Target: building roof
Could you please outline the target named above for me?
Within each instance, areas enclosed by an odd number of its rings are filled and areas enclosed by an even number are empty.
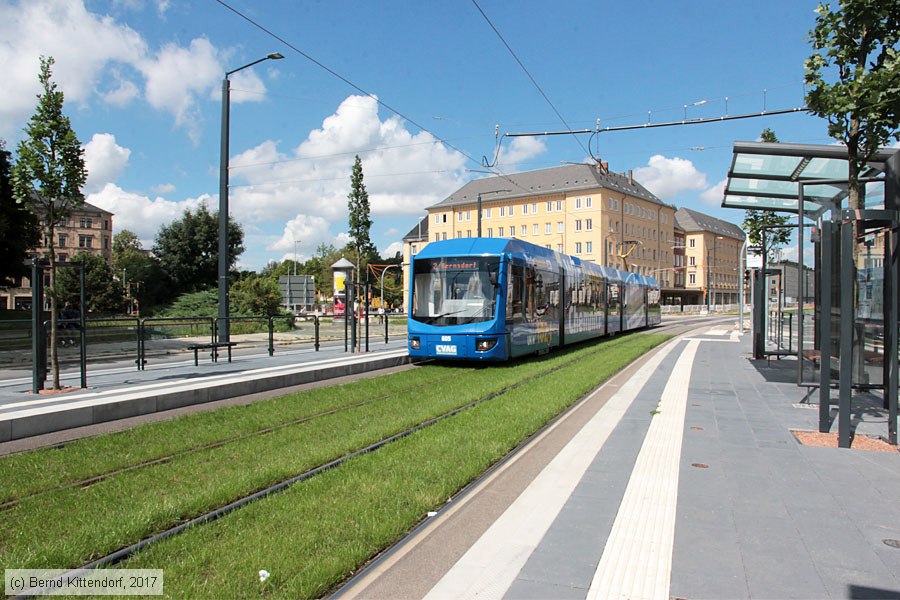
[[[569,165],[505,175],[494,176],[470,181],[445,199],[429,208],[442,208],[475,203],[480,192],[483,202],[526,198],[540,195],[602,188],[626,194],[661,205],[665,205],[662,201],[632,178],[618,173],[600,171],[592,165]]]
[[[709,232],[740,240],[745,240],[745,234],[743,230],[735,224],[689,209],[682,208],[675,212],[676,225],[681,228],[687,233]]]
[[[403,241],[411,242],[415,242],[423,239],[428,240],[429,221],[427,215],[420,219],[420,221],[403,237]]]

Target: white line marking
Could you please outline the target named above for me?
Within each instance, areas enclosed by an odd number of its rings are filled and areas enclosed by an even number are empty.
[[[677,362],[661,397],[659,408],[650,425],[587,596],[588,600],[616,598],[668,600],[670,582],[681,449],[690,376],[699,341],[695,340],[688,343]]]
[[[536,548],[593,460],[640,391],[679,340],[674,340],[668,343],[630,378],[571,440],[497,520],[427,594],[426,598],[436,599],[453,598],[501,598],[511,585],[529,557]]]

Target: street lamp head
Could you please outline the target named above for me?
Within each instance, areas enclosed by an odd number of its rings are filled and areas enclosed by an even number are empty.
[[[283,59],[284,57],[281,53],[275,52],[276,53],[271,53],[267,55],[266,59],[272,59],[274,60]]]

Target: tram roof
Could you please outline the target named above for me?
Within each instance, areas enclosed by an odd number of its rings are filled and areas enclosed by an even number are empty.
[[[847,195],[848,160],[846,147],[839,145],[810,145],[763,142],[735,142],[733,160],[729,171],[722,207],[799,213],[801,183],[804,203],[803,212],[813,214],[834,205],[839,205]],[[876,177],[884,173],[885,163],[898,149],[893,148],[881,148],[867,163],[860,177]]]

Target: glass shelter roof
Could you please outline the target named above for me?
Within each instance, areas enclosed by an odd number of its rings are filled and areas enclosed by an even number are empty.
[[[820,181],[824,183],[808,183],[803,186],[804,213],[815,213],[824,206],[839,203],[846,194],[847,184],[825,182],[837,180],[846,180],[848,176],[848,164],[846,147],[836,145],[807,145],[761,142],[735,142],[733,160],[729,171],[722,207],[798,213],[800,183]],[[873,177],[883,172],[885,162],[897,149],[882,149],[870,160],[862,177]]]

